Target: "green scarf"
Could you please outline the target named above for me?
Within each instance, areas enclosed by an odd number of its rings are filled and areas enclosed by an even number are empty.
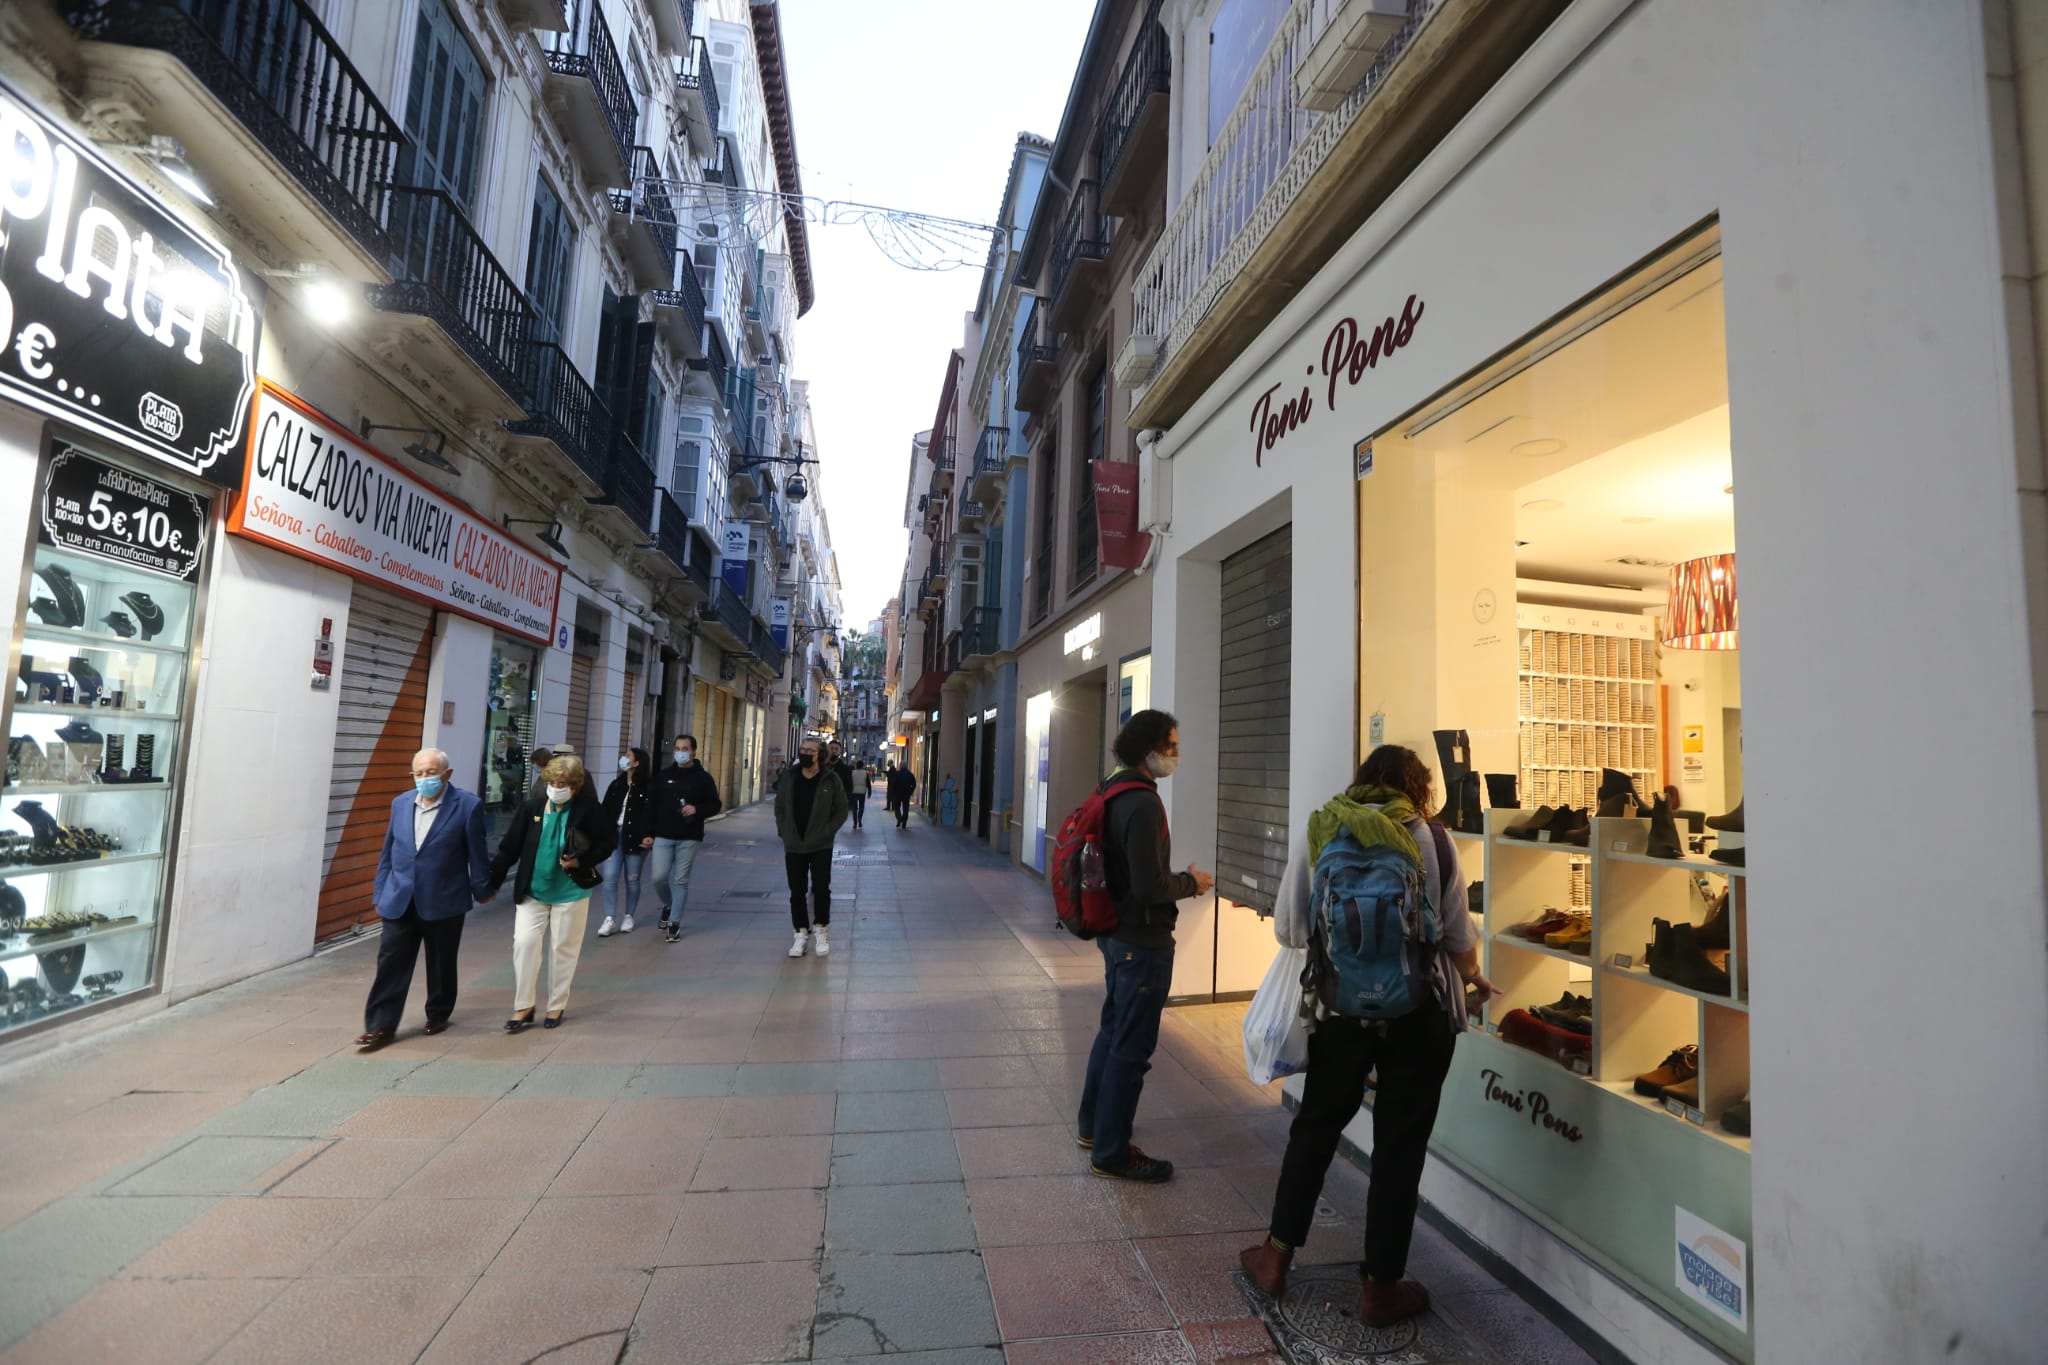
[[[1420,850],[1405,824],[1416,817],[1415,807],[1405,795],[1388,788],[1376,786],[1354,786],[1310,814],[1308,827],[1311,863],[1318,859],[1325,846],[1342,830],[1348,830],[1363,847],[1392,846],[1418,866],[1422,865]]]

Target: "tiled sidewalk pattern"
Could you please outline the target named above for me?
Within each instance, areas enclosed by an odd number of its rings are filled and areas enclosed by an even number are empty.
[[[649,895],[640,933],[587,943],[565,1027],[507,1036],[510,917],[501,907],[471,916],[457,1026],[436,1039],[418,1032],[419,984],[400,1041],[372,1057],[353,1051],[374,946],[328,953],[13,1068],[0,1081],[9,1153],[0,1187],[0,1341],[8,1361],[347,1361],[756,1362],[880,1357],[927,1362],[1199,1362],[1279,1359],[1229,1276],[1237,1250],[1262,1228],[1287,1122],[1275,1092],[1247,1084],[1226,1023],[1171,1013],[1142,1104],[1140,1138],[1181,1168],[1169,1187],[1127,1188],[1090,1177],[1072,1122],[1101,987],[1097,951],[1054,933],[1043,887],[960,837],[922,824],[843,835],[836,865],[832,956],[790,962],[781,862],[766,812],[758,807],[713,824],[679,945],[659,942]],[[1582,1360],[1558,1334],[1425,1228],[1415,1258],[1447,1315],[1501,1359]],[[1356,1259],[1365,1181],[1340,1162],[1307,1262]]]

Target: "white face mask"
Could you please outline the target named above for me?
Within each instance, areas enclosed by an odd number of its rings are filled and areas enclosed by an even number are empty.
[[[633,761],[630,755],[622,755],[618,761],[618,767],[621,772],[627,771],[633,766]]]
[[[1179,761],[1178,755],[1169,756],[1158,753],[1148,754],[1146,761],[1146,768],[1156,778],[1163,779],[1172,776],[1177,768]]]
[[[558,805],[566,804],[574,792],[571,787],[550,785],[545,789],[550,802]]]
[[[687,766],[693,762],[694,755],[690,749],[676,749],[673,753],[677,764]]]

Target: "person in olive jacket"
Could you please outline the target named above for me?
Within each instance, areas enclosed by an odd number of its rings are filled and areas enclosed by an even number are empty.
[[[837,832],[849,817],[848,787],[821,760],[819,741],[809,738],[801,740],[799,764],[785,768],[777,780],[774,810],[778,834],[783,842],[795,938],[787,956],[802,958],[811,929],[805,894],[807,880],[815,910],[815,940],[817,956],[829,955],[830,882],[832,847]]]
[[[505,1026],[508,1033],[521,1031],[533,1022],[543,941],[550,943],[549,994],[546,1028],[561,1023],[582,944],[590,895],[603,880],[598,870],[616,846],[616,828],[607,821],[580,759],[572,754],[557,754],[543,771],[544,791],[521,805],[491,861],[489,883],[493,895],[515,864],[514,1013]]]
[[[594,898],[605,911],[597,936],[604,937],[634,931],[634,913],[642,888],[642,871],[653,844],[653,806],[650,756],[647,751],[633,746],[619,754],[619,772],[607,789],[603,801],[604,817],[617,833],[617,850],[605,868],[608,889],[601,887]]]
[[[673,741],[673,763],[660,771],[655,780],[653,811],[653,847],[650,873],[661,909],[660,925],[670,943],[678,942],[693,864],[704,840],[705,822],[720,813],[722,804],[717,782],[696,760],[697,741],[693,735],[681,734]]]

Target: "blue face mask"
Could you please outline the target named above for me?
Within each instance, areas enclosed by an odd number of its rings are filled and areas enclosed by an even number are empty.
[[[444,780],[441,776],[432,776],[423,778],[415,778],[415,785],[416,791],[419,796],[429,799],[437,798],[443,790]]]

